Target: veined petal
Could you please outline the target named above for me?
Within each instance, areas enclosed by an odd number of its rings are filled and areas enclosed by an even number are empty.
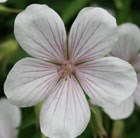
[[[69,78],[65,81],[64,79],[61,79],[56,86],[54,90],[55,92],[50,93],[50,94],[46,100],[41,110],[40,120],[41,128],[42,133],[47,136],[51,138],[74,138],[81,134],[85,129],[90,119],[90,110],[85,96],[77,81],[71,75],[71,78]]]
[[[78,63],[81,62],[96,59],[103,56],[108,54],[115,43],[117,39],[117,27],[115,18],[108,13],[108,12],[101,8],[94,8],[88,7],[90,8],[85,8],[82,10],[80,12],[72,26],[69,37],[69,53],[70,59]]]
[[[140,74],[137,75],[138,83],[138,84],[134,94],[135,103],[139,106],[140,106]]]
[[[57,13],[46,5],[33,4],[29,6],[22,12],[16,17],[14,29],[15,36],[17,40],[23,49],[29,54],[34,57],[45,60],[49,61],[62,62],[60,61],[66,58],[66,35],[65,28],[63,22]]]
[[[16,138],[18,133],[17,127],[19,127],[21,122],[21,113],[19,108],[14,105],[10,104],[6,98],[1,98],[0,101],[0,138]]]
[[[17,62],[8,75],[4,85],[4,91],[9,100],[14,104],[15,104],[22,107],[30,106],[34,105],[38,103],[46,97],[50,89],[51,91],[52,87],[54,87],[57,82],[59,78],[59,76],[57,72],[57,65],[56,65],[42,61],[37,59],[29,58],[25,58]]]
[[[137,81],[136,74],[132,66],[128,63],[118,58],[110,57],[105,57],[107,58],[103,58],[92,61],[78,65],[76,71],[76,75],[82,86],[85,91],[93,101],[95,103],[94,104],[105,107],[111,107],[118,104],[130,96],[135,90],[137,85]]]
[[[133,58],[135,58],[135,57],[138,52],[140,48],[140,32],[139,28],[135,25],[131,23],[127,23],[120,25],[118,28],[118,40],[115,47],[112,50],[112,55],[120,58],[126,61],[133,62]]]
[[[128,118],[132,113],[134,109],[134,104],[135,106],[134,102],[134,98],[133,95],[131,96],[116,106],[115,106],[111,108],[104,108],[104,111],[109,115],[111,119],[116,120]]]

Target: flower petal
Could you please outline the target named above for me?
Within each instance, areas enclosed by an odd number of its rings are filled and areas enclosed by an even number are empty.
[[[0,3],[6,2],[8,0],[0,0]]]
[[[85,129],[90,119],[90,111],[89,106],[86,99],[84,94],[82,90],[77,82],[73,77],[72,75],[70,79],[69,77],[66,81],[63,79],[60,80],[55,88],[55,92],[51,93],[46,100],[46,101],[42,108],[40,118],[41,130],[43,134],[51,138],[74,138],[81,134]]]
[[[38,103],[47,96],[48,92],[54,87],[57,82],[59,78],[59,76],[57,72],[57,66],[53,64],[38,60],[38,59],[29,58],[25,58],[16,63],[15,65],[8,75],[4,85],[4,91],[6,95],[12,103],[22,107],[30,106],[34,105]]]
[[[114,107],[110,108],[104,108],[104,111],[109,115],[111,119],[116,120],[128,118],[132,113],[134,109],[134,99],[133,95],[131,96],[122,102],[118,105]]]
[[[17,16],[15,21],[14,32],[17,40],[21,46],[26,52],[32,56],[43,60],[59,62],[66,57],[65,52],[66,54],[66,35],[65,28],[63,22],[57,13],[46,5],[33,4],[29,6],[22,12]]]
[[[135,58],[135,57],[138,52],[140,48],[140,32],[139,28],[135,25],[131,23],[127,23],[120,25],[118,28],[118,42],[117,42],[115,47],[112,50],[112,55],[120,58],[126,61],[133,62],[133,58]]]
[[[21,120],[21,113],[19,108],[14,105],[10,104],[6,98],[0,98],[0,138],[16,138],[18,133],[17,128],[18,127],[20,126]]]
[[[99,59],[89,62],[81,64],[77,67],[76,71],[76,75],[86,93],[88,94],[95,104],[105,107],[110,107],[120,103],[122,101],[129,97],[133,93],[136,88],[137,82],[136,74],[132,66],[128,63],[118,58],[110,57],[105,57],[107,58],[103,58]]]
[[[108,12],[101,8],[93,8],[89,7],[91,8],[85,8],[80,12],[72,26],[71,31],[70,29],[69,44],[69,53],[70,59],[75,61],[76,62],[81,62],[98,58],[108,54],[115,43],[117,39],[117,27],[115,18],[108,13]]]
[[[138,83],[138,84],[134,94],[135,103],[139,106],[140,106],[140,74],[137,75]]]

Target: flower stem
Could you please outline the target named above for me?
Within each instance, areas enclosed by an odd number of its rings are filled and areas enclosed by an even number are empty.
[[[48,138],[42,134],[41,137],[42,138]]]
[[[91,121],[91,125],[93,130],[93,134],[94,138],[103,138],[107,137],[107,133],[104,128],[102,119],[101,110],[98,108],[92,105],[91,106],[92,116]]]
[[[114,121],[113,125],[112,134],[112,138],[123,138],[123,136],[124,124],[123,120],[117,120],[119,121]]]
[[[0,5],[0,12],[4,12],[13,13],[19,13],[23,10],[19,9],[15,9],[6,7],[2,5]]]
[[[38,130],[40,126],[39,123],[39,118],[41,105],[39,104],[34,107],[36,118],[36,127]]]
[[[38,130],[40,126],[39,122],[39,118],[40,112],[42,106],[42,102],[41,102],[34,107],[34,108],[36,116],[36,127]],[[44,136],[41,132],[41,138],[46,138],[48,137]]]

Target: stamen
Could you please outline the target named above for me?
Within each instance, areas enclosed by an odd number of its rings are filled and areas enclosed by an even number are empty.
[[[60,77],[65,78],[67,81],[67,76],[71,76],[71,75],[74,70],[74,65],[69,62],[68,62],[64,64],[63,63],[60,69],[59,68],[58,72],[60,75]]]

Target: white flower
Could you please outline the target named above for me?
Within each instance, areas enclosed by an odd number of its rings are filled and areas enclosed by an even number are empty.
[[[81,10],[73,24],[69,35],[68,44],[65,29],[63,22],[57,13],[46,5],[33,4],[17,16],[15,21],[14,32],[17,40],[21,46],[27,53],[34,58],[26,58],[17,62],[7,77],[4,87],[5,93],[11,102],[22,107],[32,106],[39,103],[40,101],[45,100],[45,102],[41,110],[40,119],[41,130],[43,134],[51,138],[74,138],[81,134],[85,129],[90,119],[90,109],[87,101],[84,92],[93,99],[94,103],[101,106],[111,106],[119,103],[131,95],[136,87],[137,80],[136,75],[131,65],[124,61],[117,58],[111,57],[102,58],[108,54],[115,43],[117,38],[117,29],[116,20],[108,12],[101,8],[85,8]]]
[[[116,45],[113,49],[111,55],[112,53],[112,56],[118,57],[131,63],[137,73],[137,77],[138,81],[137,89],[135,90],[134,94],[130,96],[130,97],[122,102],[118,105],[112,108],[106,108],[104,109],[107,114],[113,119],[115,120],[118,119],[123,119],[129,117],[132,113],[133,112],[135,103],[139,106],[140,106],[140,57],[139,53],[140,47],[140,32],[139,28],[135,25],[131,23],[127,23],[120,25],[118,28],[119,36],[118,41]]]
[[[3,3],[7,1],[8,0],[0,0],[0,3]]]
[[[0,138],[17,138],[18,130],[16,129],[20,126],[21,120],[21,113],[19,108],[14,105],[10,104],[6,98],[0,98]]]

